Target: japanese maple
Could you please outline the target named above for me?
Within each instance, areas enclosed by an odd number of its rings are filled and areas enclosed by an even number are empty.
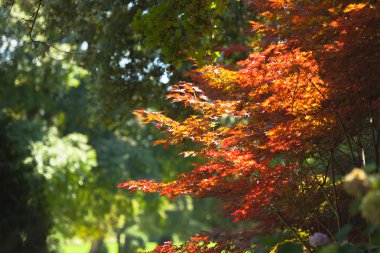
[[[261,50],[250,54],[248,58],[238,64],[238,70],[232,70],[217,66],[206,66],[190,73],[195,83],[181,82],[173,86],[168,97],[173,103],[181,103],[195,112],[181,122],[167,117],[162,112],[136,111],[136,115],[146,124],[153,123],[167,134],[167,138],[156,143],[177,144],[189,139],[199,148],[183,152],[184,156],[201,156],[206,162],[169,182],[158,182],[145,180],[125,182],[118,186],[131,191],[158,192],[171,198],[181,195],[187,195],[198,198],[214,197],[222,200],[224,210],[237,221],[254,219],[259,222],[266,231],[279,227],[291,230],[306,247],[311,248],[296,231],[300,229],[310,232],[320,230],[331,236],[345,223],[349,222],[348,208],[350,200],[340,189],[340,177],[356,166],[365,166],[365,159],[373,161],[376,171],[379,165],[379,159],[380,51],[380,4],[372,1],[310,1],[262,0],[247,3],[260,10],[260,22],[252,22],[253,28],[262,34]],[[158,247],[154,252],[220,252],[224,249],[239,252],[245,250],[231,239],[210,239],[202,236],[193,238],[189,243],[177,247],[169,243]],[[216,242],[216,247],[207,247],[211,241]]]

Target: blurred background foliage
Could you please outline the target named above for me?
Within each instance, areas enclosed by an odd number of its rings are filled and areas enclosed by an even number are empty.
[[[141,126],[131,114],[131,110],[139,108],[165,110],[173,117],[180,118],[187,114],[186,109],[166,102],[164,98],[171,84],[187,78],[182,74],[196,66],[213,62],[228,65],[241,59],[248,53],[243,51],[232,54],[223,54],[231,45],[247,46],[248,21],[255,15],[239,1],[231,0],[204,1],[100,0],[25,0],[21,1],[4,0],[0,9],[0,147],[0,216],[0,252],[71,252],[135,252],[139,249],[151,249],[154,245],[170,240],[180,242],[194,233],[212,227],[230,227],[214,208],[215,200],[192,200],[184,198],[169,201],[156,195],[131,194],[116,188],[118,183],[132,179],[147,179],[169,180],[179,173],[188,170],[195,159],[183,159],[177,155],[182,147],[152,147],[152,142],[159,137],[157,131],[148,126]]]

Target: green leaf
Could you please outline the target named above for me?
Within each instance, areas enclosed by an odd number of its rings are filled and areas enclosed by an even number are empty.
[[[317,251],[319,253],[338,253],[339,247],[339,246],[335,244],[330,244],[332,245],[326,245],[328,246],[324,247]]]
[[[346,244],[348,245],[341,246],[338,251],[338,253],[356,253],[358,252],[355,246],[351,244]]]
[[[351,215],[355,215],[358,214],[359,210],[360,210],[361,202],[361,201],[357,199],[355,200],[354,200],[351,206],[349,211]]]
[[[288,242],[287,243],[281,244],[278,248],[277,252],[280,253],[302,253],[303,251],[303,250],[302,246],[296,243],[292,243]]]
[[[349,234],[352,228],[352,225],[348,224],[347,224],[343,226],[340,231],[337,232],[335,237],[338,243],[342,243],[343,241],[347,240]]]

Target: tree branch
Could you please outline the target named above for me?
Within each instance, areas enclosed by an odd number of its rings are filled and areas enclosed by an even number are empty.
[[[43,0],[39,0],[38,6],[36,11],[32,14],[31,19],[32,24],[28,34],[29,38],[32,41],[30,42],[41,44],[49,48],[52,48],[60,52],[70,54],[76,54],[73,52],[67,51],[60,49],[57,47],[48,43],[43,41],[37,40],[33,37],[33,31],[35,27],[36,21],[38,17],[38,15],[42,6]]]

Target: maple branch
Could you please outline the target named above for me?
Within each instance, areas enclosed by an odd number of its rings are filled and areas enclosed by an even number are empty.
[[[334,148],[332,148],[331,153],[331,157],[332,161],[331,164],[332,175],[333,187],[333,193],[335,202],[336,212],[337,220],[338,230],[340,230],[341,217],[340,216],[338,202],[337,198],[336,181],[335,173],[334,158]]]
[[[330,106],[336,115],[342,127],[349,145],[353,161],[356,165],[357,162],[353,151],[353,147],[351,143],[350,137],[349,137],[347,129],[340,115],[333,102],[324,95],[323,93],[311,79],[306,75],[306,76],[309,81],[318,92],[323,98]]]
[[[307,216],[307,210],[308,206],[307,203],[308,197],[307,199],[306,192],[307,190],[305,189],[306,181],[305,177],[304,176],[304,172],[303,174],[301,170],[300,175],[300,181],[297,182],[298,185],[300,185],[301,191],[302,200],[304,204],[299,208],[301,209],[302,207],[302,212],[304,224],[307,228],[308,231],[312,231],[311,230],[308,225]],[[297,200],[295,196],[291,194],[290,197],[291,195],[292,200],[296,203]],[[310,194],[309,195],[310,197]]]
[[[350,159],[352,158],[346,153],[342,150],[340,148],[336,147],[335,149],[347,158]]]
[[[308,193],[310,197],[310,199],[309,197],[312,207],[312,211],[319,227],[319,224],[331,237],[334,241],[336,241],[335,237],[329,229],[320,221],[318,212],[317,205],[316,206],[313,200],[312,195],[312,194],[308,186],[310,185],[308,181],[309,180],[305,180],[305,182],[307,185],[305,188]]]
[[[312,252],[312,248],[304,241],[300,235],[294,228],[290,226],[288,222],[286,222],[286,221],[280,212],[275,206],[272,202],[269,203],[271,204],[269,207],[270,209],[280,220],[288,229],[292,231],[292,232],[304,246],[309,252]]]
[[[309,198],[307,198],[307,193],[310,198],[311,195],[307,188],[308,188],[307,179],[307,177],[305,177],[305,174],[301,172],[301,176],[300,178],[301,180],[300,185],[303,198],[303,202],[306,204]],[[305,205],[303,205],[303,212],[305,224],[309,231],[310,231],[310,229],[307,223],[307,208],[309,208]],[[313,205],[313,203],[310,204]],[[318,224],[318,219],[317,222]],[[294,198],[295,200],[295,197]]]
[[[373,122],[373,107],[371,102],[369,102],[370,108],[370,122],[371,128],[372,140],[374,148],[375,162],[375,171],[378,172],[379,172],[379,135],[380,137],[379,133],[376,139],[376,132],[375,126]]]
[[[338,219],[339,219],[339,215],[327,193],[325,189],[324,188],[324,184],[321,184],[318,179],[316,174],[311,165],[305,160],[306,163],[309,167],[312,173],[315,180],[322,192],[329,205],[330,208],[337,218]]]
[[[291,113],[293,113],[294,104],[295,100],[295,96],[298,90],[297,88],[298,88],[297,86],[293,89],[292,96],[292,100]],[[297,84],[298,84],[299,80],[300,72],[300,71],[297,72],[296,83]]]
[[[324,182],[320,185],[324,186],[327,180],[328,174],[327,176],[328,172],[328,169],[330,165],[330,160],[332,159],[328,159],[323,156],[319,146],[317,144],[317,151],[321,161],[322,161],[323,164],[325,169],[323,181]],[[324,162],[324,159],[327,160],[327,163]],[[307,160],[306,161],[307,163]]]
[[[375,157],[377,157],[376,164],[376,172],[379,172],[379,164],[380,162],[379,159],[380,161],[379,156],[379,148],[380,138],[380,134],[377,135],[376,146],[375,144],[376,148],[376,152],[377,156]]]

